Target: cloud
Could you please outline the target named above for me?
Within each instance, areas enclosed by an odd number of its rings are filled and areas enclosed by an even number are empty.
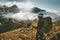
[[[14,13],[9,13],[5,15],[5,14],[3,15],[5,18],[13,18],[13,19],[17,19],[17,20],[27,20],[27,19],[32,20],[37,18],[37,15],[35,15],[34,13],[30,13],[29,11],[31,10],[28,10],[33,7],[32,3],[30,1],[27,1],[27,2],[16,2],[15,0],[14,2],[6,2],[6,3],[2,3],[5,4],[6,6],[9,6],[9,7],[11,6],[14,5],[14,4],[18,6],[18,8],[22,8],[22,10],[21,9],[20,12],[15,14]],[[49,10],[49,9],[44,9],[51,12],[57,12],[51,9]],[[51,15],[50,14],[48,16],[51,16],[52,17],[52,16],[54,17],[53,15]],[[49,14],[47,13],[47,14]],[[52,14],[52,13],[51,13]],[[47,16],[47,15],[46,15]]]
[[[5,5],[10,7],[10,6],[14,5],[14,4],[18,6],[18,8],[22,8],[23,9],[19,11],[21,12],[14,14],[16,13],[9,13],[1,15],[5,17],[3,18],[11,18],[19,20],[33,20],[37,18],[37,15],[33,13],[30,12],[30,8],[34,7],[33,6],[32,3],[28,1],[29,2],[10,2],[4,3]]]
[[[7,2],[5,1],[11,1],[12,3],[12,1],[23,2],[27,0],[0,0],[1,1],[5,2],[3,1]]]

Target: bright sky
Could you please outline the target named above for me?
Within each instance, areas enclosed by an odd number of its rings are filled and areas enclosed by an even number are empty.
[[[12,1],[23,2],[29,1],[32,2],[33,5],[41,8],[51,12],[60,12],[60,0],[0,0],[0,3],[9,1],[14,2]]]
[[[56,12],[60,12],[60,0],[33,0],[34,5],[41,7],[39,8],[46,9],[48,11]]]

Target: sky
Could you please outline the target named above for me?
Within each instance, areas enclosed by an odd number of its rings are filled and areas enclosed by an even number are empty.
[[[33,5],[38,7],[42,9],[44,9],[51,12],[56,12],[54,13],[60,12],[60,0],[0,0],[0,3],[5,2],[9,2],[7,1],[14,2],[12,1],[23,2],[30,1]]]
[[[19,8],[22,8],[22,7],[27,9],[20,10],[22,11],[16,14],[13,15],[9,13],[9,14],[6,15],[2,15],[6,17],[10,16],[9,17],[18,18],[19,19],[20,18],[21,19],[22,18],[22,19],[25,18],[25,19],[31,19],[31,18],[33,19],[38,17],[36,17],[37,15],[34,14],[32,15],[31,13],[28,12],[24,12],[27,11],[27,10],[30,11],[29,8],[36,6],[35,7],[38,7],[40,8],[43,9],[49,12],[52,12],[57,14],[59,12],[59,14],[58,14],[60,16],[60,0],[0,0],[0,4],[5,4],[6,3],[6,5],[10,6],[10,5],[16,4]],[[55,20],[55,15],[54,14],[52,15],[49,14],[49,16],[51,16],[53,20]],[[14,3],[12,4],[12,3]],[[26,16],[26,15],[28,15]],[[31,15],[29,16],[29,15]],[[23,14],[22,14],[23,13]],[[28,13],[29,13],[29,14]],[[21,17],[21,18],[20,17]]]
[[[33,0],[33,1],[35,5],[40,7],[41,8],[45,9],[49,11],[59,12],[60,10],[60,0]]]

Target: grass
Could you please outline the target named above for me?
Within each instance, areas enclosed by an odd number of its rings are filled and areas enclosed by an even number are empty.
[[[8,32],[5,32],[5,33],[0,34],[0,40],[35,40],[36,39],[36,29],[34,27],[36,27],[37,26],[37,23],[33,22],[32,25],[31,24],[29,28],[23,27],[22,28],[19,28]],[[57,32],[57,33],[60,32],[60,26],[58,22],[54,22],[52,23],[53,25],[52,25],[53,27],[52,27],[52,30],[48,33],[47,34],[51,34],[55,36]],[[35,26],[33,27],[33,26]],[[47,36],[46,37],[47,37]]]

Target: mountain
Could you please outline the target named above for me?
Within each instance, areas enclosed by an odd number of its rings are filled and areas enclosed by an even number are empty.
[[[41,9],[37,7],[34,7],[31,9],[33,13],[37,14],[41,13],[45,16],[43,17],[49,17],[47,16],[51,17],[53,22],[56,21],[58,21],[60,18],[60,16],[58,15],[57,14],[57,13],[48,12],[45,10]],[[58,13],[59,14],[60,14],[60,12]]]
[[[8,12],[9,9],[10,8],[5,5],[0,5],[0,13],[3,12]]]
[[[2,33],[7,31],[9,31],[14,29],[20,28],[24,26],[28,26],[31,25],[32,22],[31,20],[24,20],[20,22],[20,21],[16,21],[17,20],[17,18],[21,17],[21,13],[20,14],[18,13],[19,16],[18,17],[15,15],[16,17],[15,17],[16,19],[12,19],[12,18],[5,18],[4,17],[0,15],[0,24],[3,24],[3,25],[0,25],[0,29],[1,30],[0,33]],[[59,18],[60,18],[60,16],[58,16],[56,13],[47,12],[46,10],[40,9],[40,8],[34,7],[34,8],[32,8],[32,13],[39,14],[39,13],[42,13],[44,15],[44,17],[47,17],[50,16],[52,19],[53,22],[56,21],[60,20]],[[13,5],[13,6],[9,7],[9,12],[11,12],[12,13],[13,12],[13,13],[16,13],[19,12],[19,8],[16,5]],[[33,14],[32,15],[29,14],[28,16],[31,18],[33,18],[31,16],[33,16]],[[26,17],[27,17],[27,15],[24,15],[23,19]],[[10,14],[7,16],[8,17],[8,16],[12,16]],[[24,14],[26,14],[24,13]],[[22,13],[23,14],[23,13]],[[13,15],[13,14],[12,14]],[[23,16],[23,15],[22,15]],[[16,17],[17,17],[17,18]],[[36,21],[36,20],[35,20]]]
[[[18,13],[19,12],[19,8],[15,5],[14,5],[10,7],[9,8],[10,11],[8,12]]]
[[[19,12],[19,8],[15,5],[14,5],[10,7],[9,7],[5,5],[0,5],[0,14],[1,12],[6,13],[10,13],[8,12],[13,13],[18,13]]]
[[[38,13],[43,11],[46,11],[37,7],[34,7],[31,9],[33,13]]]

